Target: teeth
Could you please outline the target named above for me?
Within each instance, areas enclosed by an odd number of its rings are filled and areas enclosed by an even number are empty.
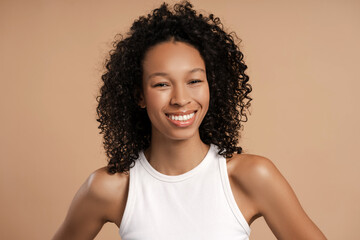
[[[180,121],[186,121],[192,118],[195,114],[196,113],[190,113],[192,114],[184,115],[169,115],[169,118],[173,120]]]

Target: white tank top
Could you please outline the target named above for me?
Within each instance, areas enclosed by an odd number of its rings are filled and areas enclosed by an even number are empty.
[[[183,174],[174,176],[162,174],[152,167],[145,157],[144,153],[140,151],[139,158],[135,162],[135,166],[130,169],[129,191],[127,201],[119,231],[122,240],[228,240],[243,240],[248,239],[251,231],[247,222],[237,206],[236,202],[232,193],[227,172],[226,159],[217,153],[218,147],[212,144],[205,158],[193,169]]]

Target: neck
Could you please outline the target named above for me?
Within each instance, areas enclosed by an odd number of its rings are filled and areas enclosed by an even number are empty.
[[[152,139],[150,147],[144,152],[146,157],[149,162],[157,171],[166,175],[179,175],[189,171],[197,166],[204,158],[209,150],[209,146],[202,142],[198,133],[197,135],[189,139],[183,140],[170,140],[167,138],[158,138],[152,135]]]

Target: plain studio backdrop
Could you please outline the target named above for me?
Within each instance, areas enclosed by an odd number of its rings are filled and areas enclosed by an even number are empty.
[[[360,219],[360,196],[359,125],[360,81],[359,77],[360,1],[251,1],[247,0],[219,1],[193,0],[194,8],[213,13],[221,19],[228,32],[235,31],[242,40],[241,44],[253,88],[251,114],[242,134],[241,144],[246,152],[265,156],[271,159],[293,187],[304,209],[329,239],[360,239],[359,227]],[[162,1],[126,1],[44,0],[22,1],[0,0],[0,101],[1,107],[0,136],[0,208],[0,239],[50,239],[63,221],[74,194],[92,171],[107,164],[96,120],[96,101],[104,62],[116,34],[127,32],[134,19],[159,6]],[[275,239],[262,217],[251,225],[252,230],[251,239]],[[96,239],[120,239],[116,225],[106,224]]]

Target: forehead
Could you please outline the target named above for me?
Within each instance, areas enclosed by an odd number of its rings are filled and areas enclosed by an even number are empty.
[[[196,48],[189,44],[181,42],[176,42],[172,41],[170,42],[166,42],[160,43],[150,48],[146,53],[144,57],[143,63],[143,67],[144,75],[150,74],[157,71],[174,72],[174,73],[183,71],[187,71],[191,69],[198,68],[203,68],[205,71],[205,64],[199,52]]]

